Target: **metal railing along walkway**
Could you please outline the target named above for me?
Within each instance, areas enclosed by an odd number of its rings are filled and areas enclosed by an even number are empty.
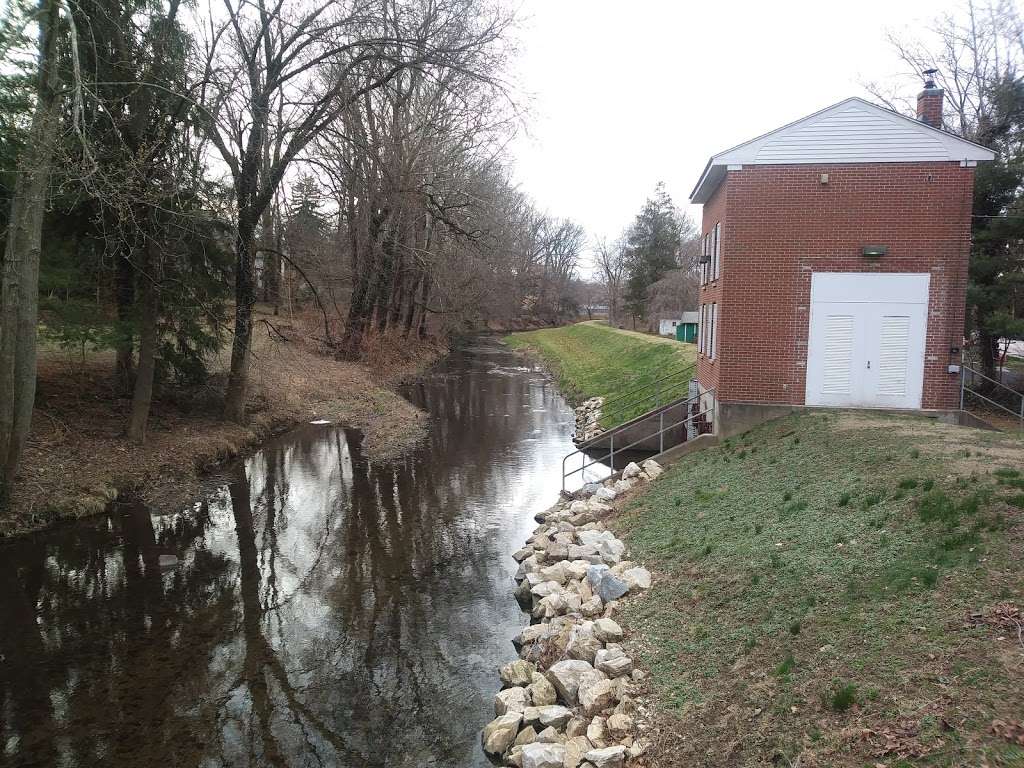
[[[970,412],[972,407],[983,412],[981,417],[998,422],[992,426],[1011,426],[1024,432],[1024,394],[995,380],[968,366],[961,364],[961,396],[960,409]]]
[[[562,458],[562,491],[566,490],[566,479],[580,472],[586,482],[586,470],[594,466],[607,464],[608,477],[615,473],[615,457],[629,451],[647,450],[659,454],[698,436],[712,432],[715,403],[715,390],[709,390],[701,394],[681,398],[653,409],[611,429],[583,443],[574,451]],[[566,471],[566,463],[577,454],[581,457],[581,467],[570,471]],[[666,414],[681,408],[683,414],[680,419],[669,415],[670,423],[666,424]],[[608,440],[608,450],[595,451],[593,447]],[[650,432],[645,429],[646,422],[650,422]],[[707,400],[707,406],[701,406]]]
[[[667,373],[649,382],[640,385],[622,394],[604,401],[598,419],[594,419],[585,426],[587,430],[604,422],[607,426],[605,432],[618,426],[635,417],[665,404],[678,401],[679,395],[688,391],[689,381],[693,378],[696,368],[695,363]]]

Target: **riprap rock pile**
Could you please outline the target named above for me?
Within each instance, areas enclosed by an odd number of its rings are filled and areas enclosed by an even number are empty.
[[[639,483],[657,478],[663,470],[655,461],[627,465],[620,478],[586,486],[572,499],[563,501],[537,517],[540,523],[523,548],[513,554],[518,563],[516,597],[534,619],[513,641],[520,656],[500,670],[502,689],[495,697],[495,716],[482,733],[484,751],[504,765],[520,768],[621,768],[648,748],[638,729],[643,717],[633,696],[636,683],[644,677],[622,645],[624,631],[613,618],[622,599],[651,587],[650,571],[627,560],[625,544],[606,528],[601,518],[612,510],[607,503]]]

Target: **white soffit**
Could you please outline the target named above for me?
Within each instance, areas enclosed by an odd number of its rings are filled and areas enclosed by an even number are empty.
[[[970,163],[992,160],[995,154],[988,149],[861,99],[853,97],[802,119],[713,156],[691,195],[691,203],[704,203],[709,199],[730,166],[785,164],[820,164],[939,161]]]

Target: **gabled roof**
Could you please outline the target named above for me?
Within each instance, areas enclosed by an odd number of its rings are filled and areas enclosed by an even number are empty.
[[[994,159],[994,153],[986,148],[859,98],[852,97],[818,112],[712,156],[691,195],[691,203],[700,204],[708,200],[731,165],[803,164],[951,161],[972,163]]]

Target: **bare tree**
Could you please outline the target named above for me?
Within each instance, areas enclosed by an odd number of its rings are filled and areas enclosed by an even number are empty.
[[[627,272],[627,261],[624,243],[621,239],[610,243],[603,238],[597,242],[595,250],[597,266],[606,292],[608,308],[608,321],[611,326],[618,326],[622,321],[623,297]]]
[[[204,81],[209,83],[203,104],[204,126],[231,175],[236,208],[235,247],[235,323],[229,380],[225,396],[224,415],[231,420],[243,421],[247,394],[253,305],[256,298],[254,270],[257,228],[288,168],[313,141],[342,114],[403,73],[440,61],[455,59],[468,48],[499,36],[504,26],[502,18],[474,12],[472,0],[443,0],[422,5],[394,0],[326,0],[310,6],[299,0],[224,0],[224,18],[209,17]]]

